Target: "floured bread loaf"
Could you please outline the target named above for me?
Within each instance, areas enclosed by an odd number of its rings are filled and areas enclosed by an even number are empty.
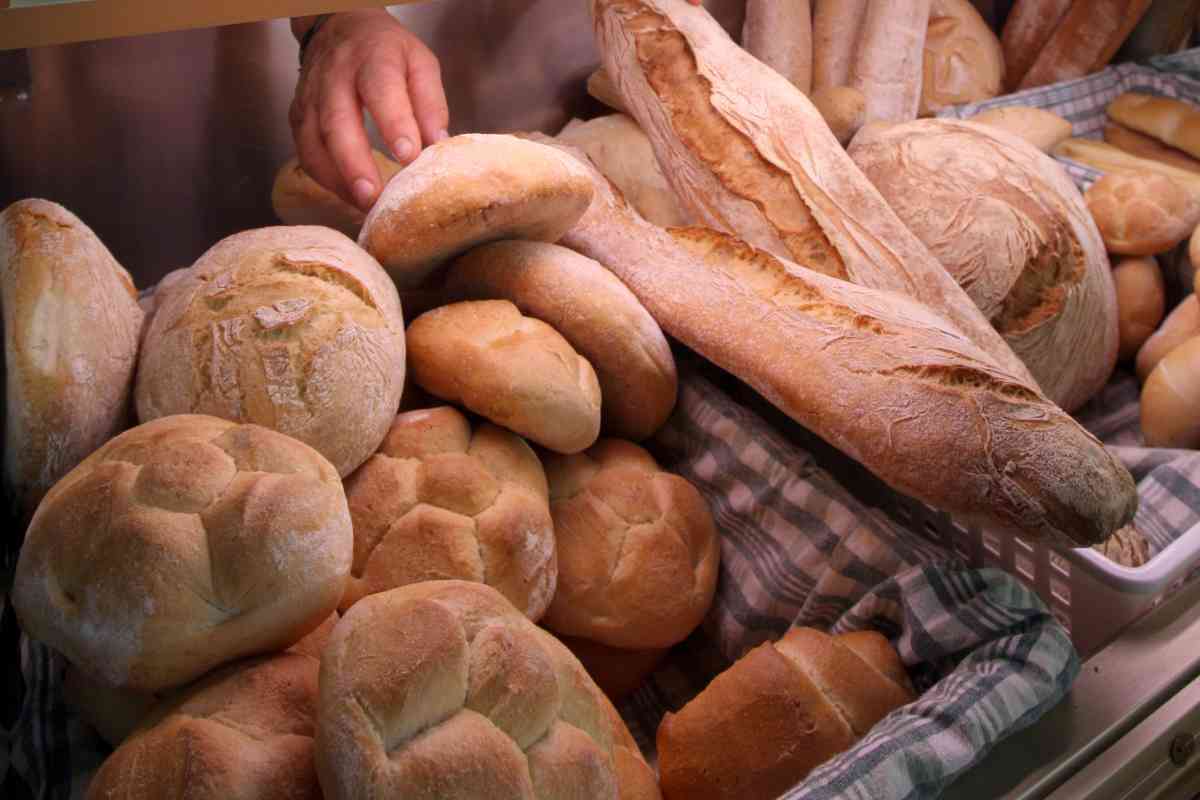
[[[1188,191],[1185,186],[1162,174],[1131,172],[1106,173],[1089,188],[1086,195],[1087,205],[1109,251],[1121,255],[1147,256],[1167,252],[1191,235],[1200,221],[1200,198]]]
[[[459,302],[430,311],[414,320],[407,333],[412,378],[423,388],[438,398],[464,407],[547,448],[562,453],[580,452],[593,444],[599,435],[601,416],[601,390],[594,369],[559,333],[542,321],[524,315],[508,300]]]
[[[542,617],[555,591],[557,570],[554,529],[549,510],[545,473],[535,453],[520,437],[486,422],[475,428],[458,410],[444,406],[399,414],[378,453],[346,480],[347,499],[354,527],[355,557],[341,608],[348,608],[367,595],[422,581],[454,579],[486,582],[535,622]]]
[[[591,199],[591,184],[575,162],[542,145],[507,135],[468,134],[450,138],[429,147],[383,190],[364,223],[358,242],[384,266],[401,290],[417,287],[443,262],[479,244],[502,239],[521,239],[554,242],[581,216]]]
[[[336,229],[350,237],[357,237],[366,215],[359,209],[345,202],[333,192],[320,185],[300,167],[297,157],[293,157],[280,167],[274,182],[271,196],[272,206],[279,220],[287,225],[320,225]],[[384,185],[404,167],[376,150],[371,151]]]
[[[856,138],[849,153],[905,223],[959,283],[1030,370],[1050,399],[1072,412],[1105,385],[1115,365],[1118,345],[1118,312],[1110,266],[1101,237],[1077,188],[1058,164],[1025,141],[990,128],[954,120],[935,119],[897,125]]]
[[[583,454],[548,457],[546,466],[559,558],[559,586],[543,624],[553,632],[593,640],[610,646],[634,650],[663,649],[682,641],[699,625],[710,606],[716,586],[720,556],[720,540],[707,505],[697,489],[681,477],[662,471],[649,453],[633,443],[605,438]]]
[[[143,315],[132,280],[94,233],[72,213],[52,202],[34,199],[15,202],[0,214],[0,305],[4,326],[4,491],[22,528],[49,488],[84,458],[127,427]]]
[[[455,299],[502,299],[512,301],[522,313],[543,321],[560,333],[595,369],[602,392],[602,426],[607,434],[637,440],[648,438],[664,424],[675,405],[677,390],[676,366],[670,348],[657,323],[618,278],[595,261],[563,247],[546,243],[507,241],[486,245],[457,260],[447,271],[446,295]]]
[[[368,797],[403,797],[407,800],[476,800],[480,798],[587,798],[591,800],[652,800],[661,797],[653,774],[614,708],[564,646],[524,617],[488,585],[436,580],[365,597],[342,618],[322,659],[316,754],[320,783],[328,800]]]
[[[973,5],[967,0],[933,0],[931,7],[923,54],[923,74],[919,116],[932,116],[945,107],[980,101],[1001,95],[1005,67],[1000,41]]]
[[[397,410],[405,376],[404,324],[396,289],[376,261],[339,232],[314,226],[264,228],[235,234],[214,245],[177,283],[163,289],[138,369],[136,392],[138,414],[142,422],[173,414],[196,413],[263,425],[308,443],[331,461],[343,477],[365,461],[381,442]]]
[[[179,686],[232,659],[286,648],[320,625],[340,601],[351,563],[353,534],[341,482],[331,464],[312,448],[268,429],[197,415],[178,415],[149,422],[116,437],[86,459],[51,489],[32,520],[19,561],[11,599],[24,632],[61,652],[86,673],[110,686],[152,691]]]

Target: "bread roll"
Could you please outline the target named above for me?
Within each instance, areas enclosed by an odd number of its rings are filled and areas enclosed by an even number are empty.
[[[1146,11],[1152,0],[1089,0],[1072,2],[1043,47],[1038,49],[1036,57],[1016,88],[1027,89],[1085,76],[1105,68]]]
[[[617,78],[636,118],[651,139],[660,163],[680,198],[702,224],[738,235],[749,243],[819,271],[876,289],[886,289],[913,296],[943,315],[1010,372],[1034,382],[1023,365],[951,277],[899,219],[839,145],[815,107],[795,87],[736,45],[706,11],[677,0],[593,0],[597,39],[608,70]]]
[[[656,322],[618,278],[595,261],[560,246],[543,243],[508,241],[486,245],[457,260],[448,270],[446,294],[455,299],[502,299],[511,301],[525,315],[539,319],[554,328],[596,371],[602,395],[602,429],[609,435],[641,440],[649,437],[664,424],[675,405],[677,390],[676,366],[670,347]]]
[[[604,439],[581,455],[550,457],[546,463],[555,533],[559,550],[559,584],[543,625],[553,632],[592,640],[614,647],[634,650],[665,649],[685,639],[700,623],[711,604],[716,585],[720,556],[720,541],[707,504],[695,487],[680,477],[662,471],[647,451],[627,441]]]
[[[138,414],[142,422],[173,414],[204,413],[235,421],[261,424],[309,444],[329,459],[344,477],[365,461],[380,443],[397,410],[405,376],[405,347],[402,315],[396,290],[376,261],[341,234],[327,228],[311,226],[262,228],[229,236],[208,250],[179,282],[163,292],[139,365],[136,392]]]
[[[1176,99],[1128,91],[1116,98],[1107,108],[1107,113],[1110,118],[1126,127],[1149,135],[1168,145],[1179,149],[1195,158],[1200,158],[1200,108]]]
[[[229,660],[288,647],[319,625],[338,604],[350,567],[354,537],[341,483],[332,465],[311,447],[267,429],[204,416],[180,415],[152,421],[119,435],[83,461],[49,492],[33,518],[19,561],[11,599],[24,632],[58,650],[88,674],[111,686],[151,691],[178,686]]]
[[[403,172],[401,178],[391,181],[384,189],[364,222],[358,243],[379,260],[401,290],[417,287],[442,263],[480,244],[501,239],[525,239],[554,242],[579,218],[591,200],[590,184],[576,163],[546,147],[510,136],[471,134],[449,138],[425,149]]]
[[[805,778],[813,769],[853,745],[891,711],[916,699],[906,678],[899,684],[890,676],[904,674],[897,655],[879,633],[871,635],[882,643],[858,641],[853,648],[846,637],[832,637],[811,628],[792,628],[779,642],[761,644],[720,675],[676,714],[666,714],[657,732],[657,745],[662,788],[666,800],[741,800],[777,797]]]
[[[987,125],[1023,139],[1047,154],[1051,153],[1056,145],[1070,137],[1072,133],[1072,126],[1069,121],[1052,112],[1040,108],[1024,106],[1005,106],[984,111],[970,118],[969,122]]]
[[[158,800],[162,798],[187,798],[191,800],[320,800],[322,796],[314,765],[313,746],[318,689],[318,660],[294,653],[239,663],[213,674],[155,708],[144,723],[103,764],[88,787],[88,800]]]
[[[559,333],[542,321],[522,315],[516,305],[504,300],[455,303],[426,313],[413,322],[407,333],[412,378],[423,388],[440,399],[460,405],[547,448],[562,453],[580,452],[593,444],[599,434],[601,415],[601,390],[594,369]]]
[[[1136,568],[1142,566],[1149,561],[1150,557],[1149,543],[1144,536],[1134,525],[1131,524],[1122,528],[1106,541],[1092,547],[1112,562],[1125,567]]]
[[[308,175],[299,164],[298,159],[294,156],[280,168],[274,181],[271,198],[272,206],[279,220],[286,225],[320,225],[336,229],[352,238],[357,237],[365,218],[364,212],[342,200],[337,194],[325,188]],[[404,167],[376,150],[372,150],[372,154],[384,186]]]
[[[1080,138],[1070,138],[1058,144],[1054,149],[1053,153],[1056,157],[1070,159],[1102,172],[1131,172],[1143,174],[1148,173],[1168,177],[1187,189],[1193,196],[1200,200],[1200,176],[1190,172],[1159,161],[1136,156],[1104,142]]]
[[[846,146],[866,122],[866,102],[861,92],[848,86],[838,86],[814,92],[811,97],[812,102],[821,115],[840,144]]]
[[[812,11],[809,0],[746,0],[745,18],[742,34],[742,46],[755,57],[781,74],[801,91],[808,94],[812,88],[813,45],[812,28]]]
[[[586,84],[589,95],[620,114],[629,114],[618,89],[605,69],[601,66],[590,75]]]
[[[11,204],[0,215],[0,309],[3,313],[5,402],[3,489],[21,529],[50,487],[94,450],[129,426],[131,395],[143,316],[132,280],[96,235],[72,213],[55,203],[30,198]]]
[[[669,649],[643,650],[626,650],[607,646],[587,639],[560,635],[556,637],[578,658],[588,674],[609,699],[615,704],[626,698],[642,685],[662,662],[669,652]]]
[[[1103,176],[1086,191],[1085,199],[1109,252],[1123,255],[1146,256],[1169,251],[1189,236],[1200,222],[1200,200],[1172,179],[1154,173],[1114,172]]]
[[[924,50],[932,0],[876,0],[867,4],[850,73],[849,85],[862,92],[866,100],[866,118],[868,122],[879,120],[899,122],[915,119],[921,102],[924,67]]]
[[[1156,365],[1143,386],[1141,397],[1141,425],[1145,446],[1154,447],[1200,449],[1200,337],[1193,337],[1174,348]]]
[[[813,0],[813,93],[849,85],[851,71],[867,7],[867,0]]]
[[[618,187],[628,202],[648,221],[664,227],[682,226],[689,223],[691,217],[685,212],[662,172],[648,138],[633,119],[623,114],[615,114],[568,126],[555,137],[586,152],[603,174]]]
[[[1026,74],[1048,42],[1072,4],[1072,0],[1016,0],[1005,21],[1001,36],[1001,42],[1005,65],[1005,85],[1010,92],[1017,90]]]
[[[649,800],[660,797],[652,772],[615,710],[565,647],[529,621],[492,588],[476,583],[436,580],[365,597],[342,618],[322,659],[316,751],[317,768],[327,800],[363,797],[403,797],[407,800],[475,800],[479,798],[586,798],[598,800]]]
[[[933,0],[925,38],[919,116],[932,116],[945,107],[980,101],[998,96],[1003,91],[1004,63],[1000,42],[969,0]]]
[[[1147,339],[1154,333],[1163,319],[1165,308],[1165,287],[1163,277],[1156,261],[1151,257],[1124,258],[1114,266],[1113,277],[1116,288],[1120,322],[1120,342],[1119,357],[1121,361],[1133,359]]]
[[[555,533],[549,510],[545,475],[537,456],[519,436],[486,423],[475,427],[457,410],[445,406],[399,414],[379,452],[346,480],[347,499],[354,528],[354,561],[341,606],[345,610],[367,595],[426,580],[458,579],[486,582],[535,622],[545,613],[556,587]]]
[[[1177,149],[1163,144],[1154,138],[1109,121],[1104,127],[1104,141],[1132,155],[1153,160],[1194,173],[1200,173],[1200,161]]]
[[[943,319],[902,296],[865,289],[814,273],[712,231],[667,232],[636,217],[593,169],[598,200],[562,243],[608,265],[673,337],[748,384],[789,416],[867,467],[891,487],[991,530],[1020,531],[1023,536],[1057,543],[1102,541],[1132,518],[1137,502],[1136,488],[1127,470],[1061,409],[999,368]]]
[[[1145,342],[1138,351],[1136,359],[1136,370],[1139,381],[1144,383],[1158,363],[1176,347],[1189,339],[1200,335],[1200,302],[1195,294],[1189,294],[1166,317],[1158,329]]]
[[[1105,385],[1115,365],[1118,345],[1118,309],[1110,269],[1102,240],[1077,188],[1059,165],[1027,142],[992,128],[954,120],[930,119],[895,125],[870,137],[860,136],[852,144],[850,155],[905,223],[963,288],[1031,371],[1049,398],[1069,412],[1078,408]]]

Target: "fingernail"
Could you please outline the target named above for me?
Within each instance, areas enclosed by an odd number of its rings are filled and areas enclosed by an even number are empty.
[[[396,140],[393,146],[393,151],[396,157],[401,161],[408,161],[412,156],[414,147],[412,142],[407,137],[401,137]]]
[[[445,139],[449,138],[448,130],[442,129],[435,136],[435,142],[439,142]]]
[[[356,201],[360,207],[366,207],[373,201],[375,192],[372,182],[364,178],[360,178],[355,180],[352,187],[352,191]]]

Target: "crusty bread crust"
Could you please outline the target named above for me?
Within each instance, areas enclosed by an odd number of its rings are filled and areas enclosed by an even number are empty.
[[[1005,66],[1005,86],[1010,92],[1017,90],[1026,74],[1044,48],[1072,4],[1074,0],[1016,0],[1005,22],[1001,35],[1001,41]]]
[[[781,74],[801,91],[808,95],[812,88],[813,49],[812,10],[809,0],[747,0],[741,46],[755,57]]]
[[[320,185],[300,167],[297,157],[292,157],[280,167],[273,184],[271,200],[273,209],[281,222],[287,225],[320,225],[336,229],[352,238],[357,237],[366,215],[363,211],[346,203],[333,192]],[[372,149],[372,155],[385,186],[403,167],[378,151]]]
[[[980,101],[998,96],[1003,91],[1004,62],[1000,42],[975,7],[967,0],[933,0],[924,46],[920,107],[918,112],[921,117],[930,116],[945,107]]]

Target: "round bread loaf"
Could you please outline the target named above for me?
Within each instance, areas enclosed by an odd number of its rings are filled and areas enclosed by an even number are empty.
[[[403,797],[407,800],[519,800],[577,797],[592,800],[639,800],[660,797],[654,777],[616,711],[568,650],[485,584],[436,580],[365,597],[341,618],[322,658],[316,752],[317,768],[327,800],[366,797]]]
[[[638,440],[648,438],[663,425],[674,407],[677,393],[677,376],[673,353],[659,326],[624,284],[597,262],[558,245],[533,242],[505,241],[482,246],[455,261],[447,271],[446,292],[453,299],[505,299],[515,304],[522,314],[544,321],[558,332],[595,368],[602,393],[602,429],[609,435]]]
[[[398,408],[406,371],[403,323],[397,291],[376,262],[342,234],[327,228],[303,226],[256,229],[230,236],[211,248],[179,281],[158,290],[162,293],[139,364],[136,389],[137,411],[142,422],[173,414],[196,413],[263,425],[307,443],[329,459],[343,477],[361,464],[378,448]]]
[[[1195,294],[1189,294],[1166,318],[1156,332],[1146,340],[1138,352],[1136,360],[1136,371],[1140,381],[1145,382],[1152,371],[1162,359],[1176,347],[1194,336],[1200,336],[1200,302]]]
[[[1107,382],[1117,360],[1118,316],[1111,270],[1101,238],[1077,188],[1058,164],[1024,140],[986,126],[946,119],[930,119],[895,125],[871,133],[865,128],[852,143],[850,154],[904,222],[948,270],[1030,370],[1046,395],[1068,412],[1078,408]]]
[[[313,756],[319,661],[309,656],[288,653],[234,664],[216,672],[157,705],[138,728],[103,764],[88,787],[88,800],[157,800],[180,797],[189,800],[322,800]]]
[[[932,0],[923,53],[923,73],[919,116],[932,116],[938,111],[949,106],[975,102],[995,97],[1002,93],[1005,67],[1001,42],[969,0]]]
[[[1085,198],[1109,252],[1124,255],[1153,255],[1171,250],[1193,232],[1200,221],[1200,203],[1193,194],[1177,182],[1163,175],[1146,172],[1120,171],[1106,173],[1087,190]]]
[[[152,691],[181,685],[221,664],[243,656],[276,651],[297,642],[330,614],[341,598],[351,563],[354,536],[341,483],[331,464],[312,448],[268,429],[203,416],[179,415],[149,422],[120,435],[91,455],[52,488],[36,512],[19,558],[12,596],[24,632],[58,650],[88,674],[111,686]]]
[[[642,650],[629,650],[611,647],[587,639],[558,635],[558,639],[577,657],[591,678],[615,705],[641,686],[668,654],[669,649]]]
[[[338,195],[319,184],[303,170],[294,156],[281,166],[274,181],[271,198],[272,206],[279,220],[286,225],[318,225],[333,228],[352,238],[357,237],[366,216],[364,212],[342,200]],[[376,150],[372,150],[372,156],[385,186],[404,167]]]
[[[1113,275],[1118,301],[1120,339],[1119,359],[1123,361],[1134,358],[1143,344],[1148,340],[1162,322],[1165,308],[1165,286],[1162,273],[1154,257],[1125,257],[1114,266]]]
[[[72,213],[52,202],[31,199],[16,202],[0,213],[0,299],[4,328],[4,489],[21,530],[49,488],[94,450],[129,426],[132,389],[143,317],[132,280],[94,233]]]
[[[416,319],[408,329],[409,364],[414,381],[439,399],[464,407],[547,448],[562,453],[580,452],[593,444],[599,435],[601,416],[601,391],[594,368],[558,333],[544,322],[525,316],[507,299],[456,303],[429,311]]]
[[[1200,337],[1193,337],[1171,350],[1151,372],[1142,389],[1140,412],[1142,433],[1147,447],[1200,449]]]
[[[502,239],[521,239],[555,242],[586,212],[594,192],[588,172],[570,156],[545,145],[507,135],[468,134],[450,138],[429,147],[383,190],[365,221],[358,242],[380,261],[401,290],[418,287],[431,272],[447,260],[479,244]]]
[[[547,458],[546,466],[559,558],[558,590],[542,624],[553,632],[590,639],[614,647],[635,650],[667,648],[689,636],[708,611],[716,588],[721,544],[707,504],[696,488],[679,476],[662,471],[648,452],[633,443],[604,439],[583,454]]]
[[[344,482],[355,536],[354,560],[341,607],[345,610],[367,595],[418,582],[445,579],[487,582],[533,621],[540,619],[554,594],[557,574],[554,530],[549,510],[546,478],[536,454],[520,437],[486,422],[475,429],[459,411],[447,406],[399,414],[379,451]]]

